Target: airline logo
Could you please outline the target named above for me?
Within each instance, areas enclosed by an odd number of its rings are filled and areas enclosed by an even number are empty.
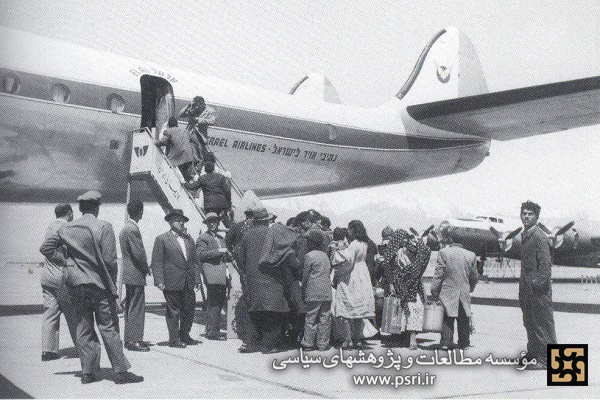
[[[145,146],[139,147],[134,147],[134,152],[135,150],[136,157],[143,157],[147,154],[148,148],[150,146],[146,145]]]
[[[448,82],[450,79],[452,68],[452,66],[447,67],[443,65],[439,65],[436,61],[435,63],[436,67],[436,74],[439,81],[444,84]]]
[[[547,350],[548,363],[547,368],[547,386],[588,386],[588,344],[547,344]]]

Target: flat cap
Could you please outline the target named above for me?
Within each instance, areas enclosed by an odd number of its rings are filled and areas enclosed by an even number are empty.
[[[94,190],[90,190],[81,195],[77,197],[77,201],[99,201],[101,198],[101,193],[98,193],[100,192]]]

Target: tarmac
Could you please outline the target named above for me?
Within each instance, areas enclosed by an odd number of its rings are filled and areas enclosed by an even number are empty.
[[[493,365],[488,360],[479,365],[458,365],[457,360],[449,365],[440,365],[443,361],[433,363],[440,334],[436,333],[418,334],[419,350],[396,347],[386,347],[378,340],[369,340],[369,348],[361,355],[356,350],[348,352],[332,349],[326,352],[311,352],[300,359],[299,349],[273,354],[239,354],[236,349],[242,344],[239,340],[209,341],[199,336],[203,330],[204,313],[198,308],[191,336],[203,340],[203,344],[175,350],[165,345],[167,334],[162,295],[155,287],[147,286],[148,311],[146,315],[145,339],[153,344],[149,353],[125,352],[132,365],[132,372],[144,376],[145,381],[139,384],[115,385],[109,361],[103,349],[100,381],[82,386],[79,378],[80,364],[63,319],[61,325],[61,359],[41,363],[41,292],[38,269],[22,266],[1,269],[0,277],[4,289],[0,293],[0,397],[25,398],[341,398],[598,398],[600,382],[600,343],[597,328],[600,324],[600,312],[579,313],[572,310],[554,312],[559,343],[570,344],[588,344],[589,360],[588,386],[547,386],[547,371],[518,371],[515,365]],[[514,306],[473,304],[475,330],[471,337],[472,348],[465,351],[464,357],[494,360],[517,357],[527,347],[520,309]],[[474,293],[481,298],[514,300],[517,290],[516,283],[497,284],[481,282]],[[567,292],[561,300],[568,303],[573,300],[567,293],[580,292],[573,298],[594,297],[598,292],[598,284],[581,284],[561,290],[557,283],[554,288]],[[354,381],[368,375],[381,377],[376,383],[359,385]],[[393,385],[404,380],[406,376],[415,376],[416,385]],[[419,365],[416,361],[420,355],[422,360],[432,360],[432,365]],[[402,361],[397,370],[392,364],[399,355]],[[365,362],[357,363],[348,360],[349,354]],[[272,365],[287,367],[277,371]],[[438,352],[439,360],[447,352]],[[384,380],[388,376],[392,377],[389,383]],[[316,363],[318,355],[323,362]]]

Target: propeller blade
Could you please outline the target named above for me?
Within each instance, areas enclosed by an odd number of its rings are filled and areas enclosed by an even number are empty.
[[[502,234],[493,227],[490,227],[489,229],[498,239],[502,239]]]
[[[513,238],[519,234],[522,230],[522,227],[520,227],[515,230],[511,232],[506,236],[505,240],[509,240]]]
[[[409,228],[409,229],[411,233],[417,237],[419,237],[420,236],[418,232],[412,227]]]
[[[538,223],[539,227],[548,235],[552,235],[552,233],[544,224],[540,223]]]
[[[555,235],[557,236],[560,235],[564,234],[567,231],[572,228],[575,223],[576,222],[572,221],[570,222],[558,230]]]
[[[427,237],[429,233],[433,230],[435,226],[433,224],[425,230],[421,235],[421,237]]]

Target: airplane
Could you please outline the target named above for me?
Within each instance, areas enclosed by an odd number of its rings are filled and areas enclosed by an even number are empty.
[[[499,92],[489,93],[478,57],[469,39],[455,27],[441,29],[426,45],[404,85],[390,100],[378,107],[368,108],[343,105],[329,81],[308,76],[297,83],[290,93],[281,93],[200,75],[4,27],[0,27],[0,202],[49,202],[70,201],[84,190],[98,189],[106,202],[125,202],[131,150],[129,140],[131,130],[147,127],[159,131],[165,121],[199,94],[217,111],[217,122],[209,128],[209,146],[242,190],[251,189],[261,198],[287,197],[417,180],[467,171],[479,165],[489,153],[491,140],[507,140],[599,124],[600,76]],[[153,199],[146,187],[133,187],[134,195],[145,200]]]
[[[454,241],[460,243],[467,249],[484,258],[497,257],[501,262],[504,258],[520,260],[521,250],[521,235],[522,227],[519,220],[498,216],[479,216],[472,218],[451,218],[440,223],[436,229],[429,229],[421,235],[432,250],[439,250],[440,246],[439,240],[440,236],[449,237]],[[582,224],[582,228],[577,227],[574,220],[566,224],[549,229],[540,221],[539,225],[548,236],[553,265],[585,267],[600,267],[600,229]]]

